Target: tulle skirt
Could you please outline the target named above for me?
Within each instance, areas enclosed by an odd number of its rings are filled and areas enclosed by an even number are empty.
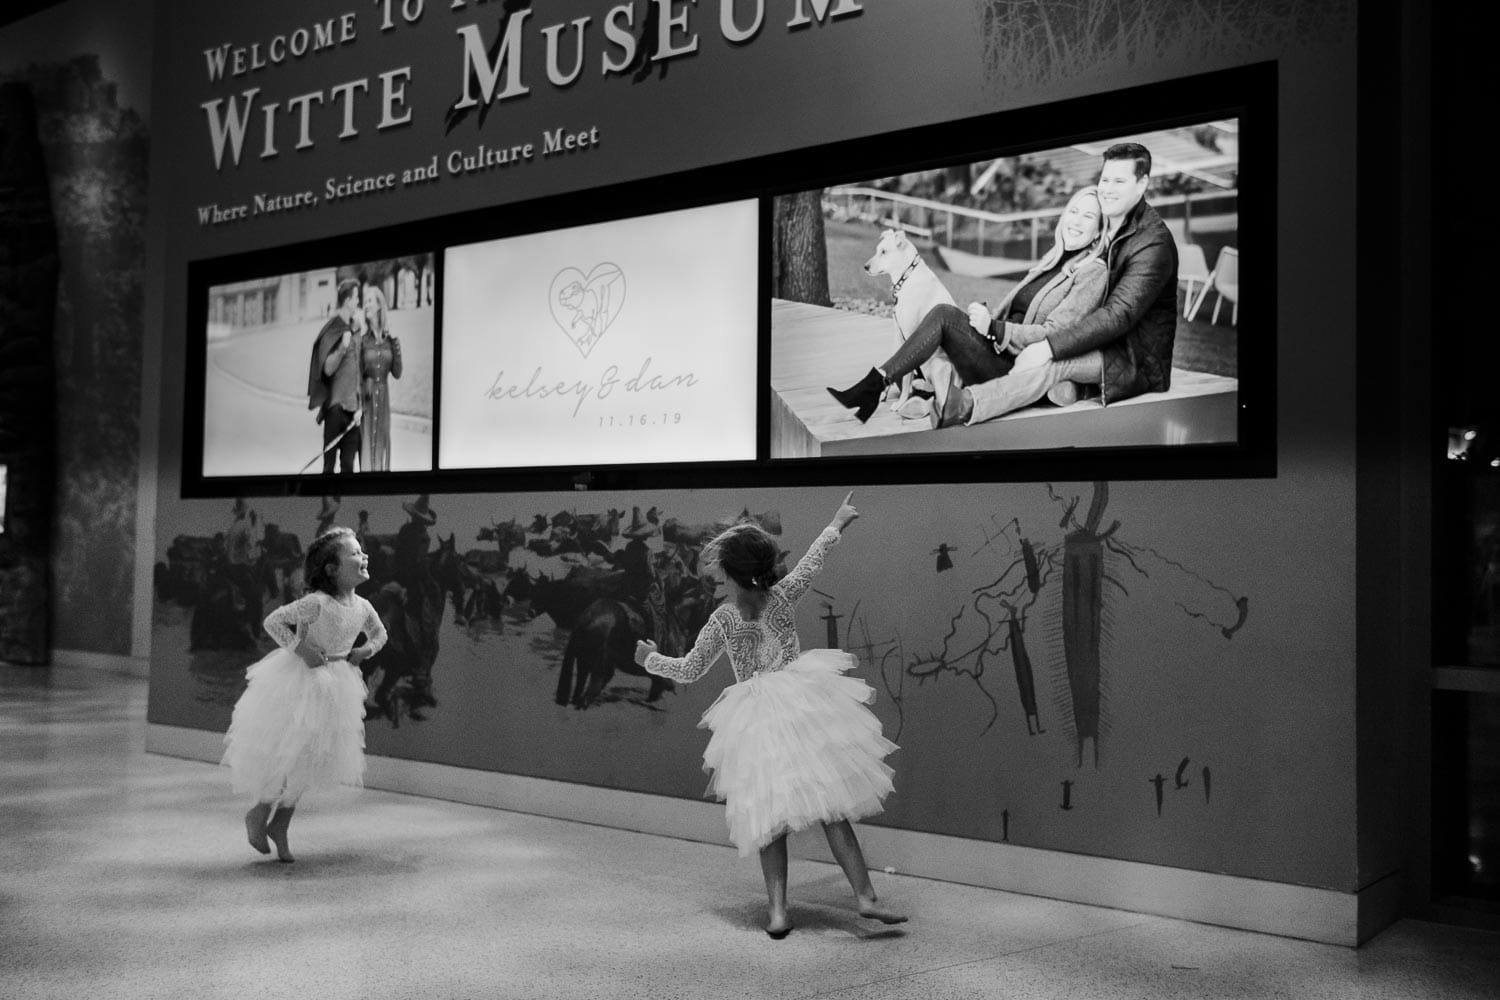
[[[226,749],[222,763],[230,769],[233,790],[258,800],[295,804],[306,791],[362,783],[365,735],[363,718],[366,689],[359,670],[343,659],[312,669],[292,651],[278,648],[247,669],[248,687],[234,707],[231,724],[224,738]]]
[[[711,773],[709,792],[725,803],[730,837],[742,856],[755,853],[781,834],[820,822],[859,819],[881,812],[883,798],[893,790],[892,770],[882,759],[898,747],[882,735],[880,721],[868,708],[876,693],[862,680],[844,674],[856,664],[852,654],[832,648],[806,651],[782,670],[760,674],[726,688],[704,715],[699,725],[713,732],[704,755],[705,770]]]

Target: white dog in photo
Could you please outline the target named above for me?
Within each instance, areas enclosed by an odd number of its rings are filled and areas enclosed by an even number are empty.
[[[887,228],[881,234],[874,253],[864,264],[864,270],[868,275],[889,277],[895,302],[895,344],[898,348],[916,329],[921,320],[937,305],[956,305],[955,300],[903,231]],[[940,346],[920,367],[931,384],[935,397],[932,402],[922,399],[912,400],[913,374],[904,375],[891,407],[907,418],[933,417],[940,413],[953,376],[953,367]]]

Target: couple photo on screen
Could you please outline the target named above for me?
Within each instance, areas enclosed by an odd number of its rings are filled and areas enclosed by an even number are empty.
[[[954,378],[942,395],[938,426],[979,423],[1037,402],[1045,395],[1063,406],[1085,393],[1098,393],[1106,403],[1168,388],[1176,327],[1178,262],[1174,239],[1158,213],[1144,199],[1152,167],[1151,152],[1138,143],[1118,143],[1105,150],[1097,184],[1076,190],[1062,211],[1053,246],[992,312],[984,303],[972,303],[967,310],[946,303],[932,308],[898,350],[853,386],[828,391],[863,422],[877,406],[887,387],[944,351]]]
[[[435,284],[434,255],[426,253],[240,279],[207,287],[203,468],[205,477],[323,475],[431,469]]]
[[[849,442],[882,436],[889,451],[950,450],[969,438],[980,448],[1176,443],[1159,435],[1178,434],[1186,441],[1235,440],[1220,416],[1237,392],[1237,285],[1228,279],[1238,256],[1238,122],[1226,120],[851,183],[778,199],[778,218],[817,212],[813,253],[783,268],[812,273],[819,249],[826,255],[826,287],[778,288],[773,306],[773,384],[778,440],[793,441],[788,456],[835,454]],[[1138,413],[1129,426],[1102,413],[1083,422],[1082,415],[1127,401],[1185,397],[1216,398],[1214,416],[1193,422],[1204,409],[1178,408],[1146,432]],[[942,438],[910,432],[984,425],[1008,415],[1041,417],[1062,407],[1075,417],[1051,430],[1027,421],[1029,437]],[[1210,292],[1233,305],[1228,326],[1196,314]],[[1217,253],[1225,280],[1216,282],[1205,261]]]
[[[347,278],[339,283],[336,294],[337,308],[317,336],[311,352],[308,386],[308,404],[322,428],[321,472],[329,474],[359,471],[389,471],[390,465],[391,424],[390,403],[390,380],[401,378],[403,370],[400,340],[389,333],[385,297],[379,288]]]

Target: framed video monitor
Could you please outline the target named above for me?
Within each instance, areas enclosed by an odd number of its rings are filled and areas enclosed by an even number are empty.
[[[1274,475],[1275,281],[1275,66],[1260,67],[918,129],[820,149],[807,183],[782,187],[771,195],[777,244],[788,248],[769,302],[768,465],[885,481],[1076,476]]]
[[[441,470],[492,470],[613,466],[675,466],[756,461],[760,206],[757,199],[743,199],[451,246],[444,253],[442,341],[444,345],[438,464]]]
[[[185,496],[442,491],[692,488],[880,483],[1268,477],[1276,475],[1277,72],[1270,63],[700,167],[189,265],[182,487]]]
[[[377,247],[316,246],[199,263],[190,268],[184,457],[184,492],[204,494],[295,490],[298,480],[349,476],[364,480],[429,473],[433,469],[438,256],[430,249],[409,246],[404,252],[381,253]]]

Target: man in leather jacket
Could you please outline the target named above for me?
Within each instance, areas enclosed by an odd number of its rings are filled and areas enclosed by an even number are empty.
[[[1030,404],[1046,395],[1063,404],[1076,398],[1077,386],[1099,386],[1105,405],[1145,393],[1169,389],[1177,319],[1177,252],[1174,238],[1155,209],[1143,201],[1150,180],[1151,153],[1137,143],[1119,143],[1104,151],[1098,189],[1105,227],[1109,291],[1099,308],[1022,350],[1011,373],[950,395],[950,405],[943,415],[943,425],[981,422]]]
[[[352,473],[360,447],[360,429],[357,424],[359,409],[359,346],[352,323],[353,314],[359,303],[360,286],[358,281],[346,278],[337,287],[337,309],[324,326],[313,343],[310,360],[308,388],[308,408],[317,411],[317,419],[323,426],[323,473],[334,473],[336,459],[342,473]]]

